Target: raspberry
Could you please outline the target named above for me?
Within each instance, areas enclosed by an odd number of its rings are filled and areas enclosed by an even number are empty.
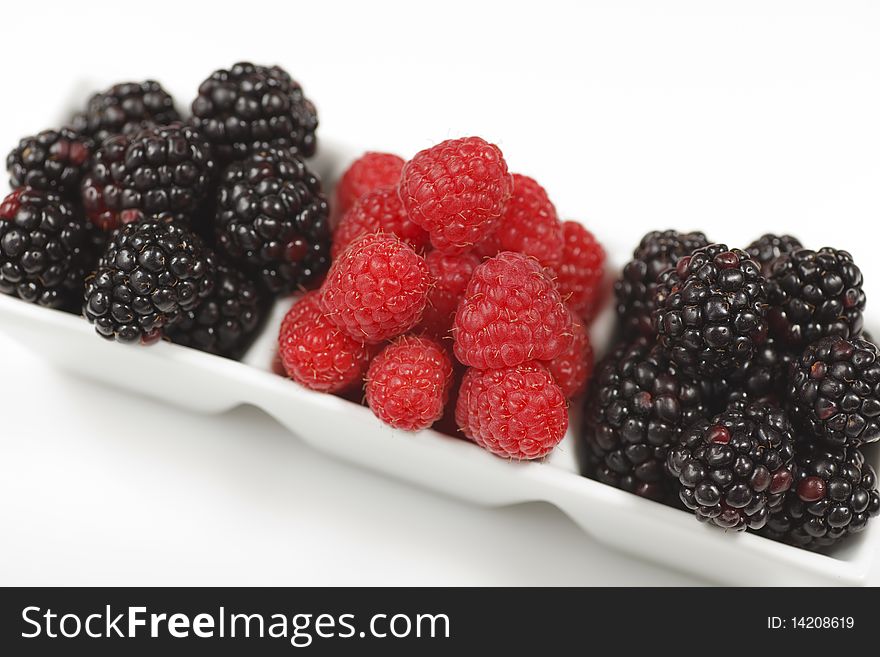
[[[466,435],[482,447],[499,456],[516,459],[537,459],[546,456],[564,437],[569,422],[564,395],[545,366],[532,362],[511,367],[483,370],[469,369],[463,380],[455,415],[463,420],[460,425]]]
[[[556,269],[556,286],[565,303],[587,321],[592,319],[599,304],[606,255],[604,249],[596,240],[592,233],[575,221],[566,221],[562,224],[564,243],[560,264]]]
[[[394,428],[415,431],[428,428],[442,417],[453,375],[452,363],[445,349],[431,338],[409,335],[398,338],[384,349],[371,363],[367,373],[365,390],[367,403],[377,417]]]
[[[366,371],[371,355],[368,347],[352,338],[328,320],[319,306],[319,292],[313,291],[306,294],[292,306],[283,320],[279,335],[279,356],[285,372],[295,381],[311,389],[323,392],[338,392],[357,385]]]
[[[555,358],[546,364],[554,379],[561,388],[566,399],[571,399],[579,395],[585,388],[593,368],[593,352],[588,333],[583,321],[573,311],[569,309],[572,322],[572,339],[569,346]]]
[[[553,283],[545,274],[537,260],[519,253],[503,252],[476,267],[456,314],[453,330],[455,355],[464,364],[481,369],[515,366],[530,360],[552,360],[568,347],[571,340],[571,317]]]
[[[331,257],[335,259],[355,240],[367,234],[382,232],[397,236],[418,252],[424,251],[428,246],[429,240],[427,232],[410,220],[400,200],[395,187],[383,187],[366,193],[350,207],[335,230],[331,252]]]
[[[449,140],[420,152],[404,165],[399,188],[400,196],[411,219],[430,233],[431,242],[436,249],[449,253],[459,253],[469,250],[478,242],[486,238],[499,224],[504,207],[512,192],[513,182],[500,148],[477,137]]]
[[[405,333],[419,322],[426,305],[431,280],[426,261],[409,246],[396,237],[383,235],[371,235],[360,239],[335,260],[321,289],[321,303],[331,321],[355,339],[371,343],[378,343]]]
[[[360,197],[367,193],[382,187],[398,185],[404,164],[404,160],[398,156],[389,153],[373,152],[368,152],[352,163],[342,176],[336,188],[337,211],[341,214],[346,213]]]
[[[518,174],[513,174],[513,193],[507,202],[498,227],[494,232],[476,246],[476,250],[481,256],[491,257],[502,251],[516,251],[534,257],[545,267],[557,267],[561,262],[564,243],[563,227],[558,218],[556,210],[543,187],[530,177]]]
[[[439,338],[446,337],[452,328],[456,310],[474,271],[481,263],[481,258],[472,252],[455,255],[450,255],[437,251],[430,251],[426,256],[426,261],[434,283],[428,294],[428,302],[420,327],[430,335]]]

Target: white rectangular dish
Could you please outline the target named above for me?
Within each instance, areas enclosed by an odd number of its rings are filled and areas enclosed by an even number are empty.
[[[558,507],[595,539],[621,551],[723,583],[739,585],[863,585],[880,546],[880,526],[875,522],[862,534],[852,538],[831,556],[811,553],[749,534],[724,532],[698,523],[689,514],[657,504],[578,475],[572,430],[548,461],[523,463],[504,461],[466,441],[428,430],[413,434],[394,430],[377,419],[369,409],[334,396],[312,392],[272,372],[277,327],[291,300],[278,302],[262,334],[241,363],[167,343],[146,347],[113,343],[100,339],[81,317],[37,307],[0,294],[0,328],[24,346],[29,347],[68,372],[199,412],[217,413],[248,403],[265,411],[315,449],[415,484],[478,504],[496,506],[543,500]],[[610,320],[607,312],[592,333],[600,352],[608,340]],[[876,451],[869,456],[876,463]]]

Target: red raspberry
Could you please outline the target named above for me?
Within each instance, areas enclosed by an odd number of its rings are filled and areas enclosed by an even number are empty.
[[[368,370],[365,389],[367,402],[374,414],[387,424],[399,429],[414,431],[428,428],[442,417],[453,376],[452,362],[446,350],[432,338],[409,335],[404,335],[393,341],[372,361]]]
[[[544,267],[556,267],[561,261],[564,242],[562,224],[559,220],[554,206],[544,189],[532,178],[518,174],[513,174],[513,192],[505,207],[499,226],[493,233],[475,247],[480,255],[490,257],[502,251],[514,251],[535,257]]]
[[[570,307],[588,322],[592,319],[599,305],[606,255],[604,250],[591,233],[579,223],[567,220],[563,225],[565,243],[561,263],[556,269],[556,285],[562,297]]]
[[[318,291],[313,291],[306,294],[292,306],[283,320],[279,335],[279,355],[283,368],[292,379],[309,388],[323,392],[338,392],[356,385],[360,382],[367,368],[371,354],[370,349],[341,330],[328,320],[319,306]]]
[[[573,336],[569,347],[552,360],[546,364],[554,379],[561,388],[566,399],[571,399],[579,395],[586,388],[586,384],[593,370],[593,352],[585,323],[574,311],[569,309],[572,320],[572,332]]]
[[[399,187],[400,196],[411,219],[430,233],[431,242],[436,249],[449,253],[459,253],[469,250],[478,242],[487,237],[498,224],[506,202],[512,192],[512,180],[500,149],[477,136],[445,141],[418,154],[404,166]]]
[[[503,252],[477,266],[456,313],[453,330],[455,355],[463,364],[482,369],[512,366],[532,360],[551,360],[567,348],[571,340],[571,321],[569,313],[553,283],[535,259],[518,253]]]
[[[464,293],[474,271],[481,262],[481,258],[472,252],[455,255],[445,254],[439,251],[430,251],[426,257],[429,270],[434,280],[434,285],[429,292],[427,306],[420,327],[429,334],[437,338],[447,337],[452,327],[457,306]]]
[[[428,233],[411,221],[405,211],[397,193],[396,187],[384,187],[366,193],[357,200],[345,214],[334,232],[331,256],[335,259],[354,241],[362,236],[374,233],[383,233],[395,235],[419,252],[427,248],[429,241]]]
[[[469,369],[465,375],[457,404],[456,417],[461,419],[462,431],[480,446],[499,456],[516,459],[535,459],[545,457],[563,438],[568,428],[568,415],[564,395],[546,367],[536,362],[531,362],[512,367],[483,370]]]
[[[420,321],[426,305],[431,279],[425,259],[396,236],[373,234],[356,241],[334,261],[320,290],[322,306],[331,321],[354,338],[369,343],[378,343],[406,333]]]
[[[359,198],[365,194],[378,188],[388,186],[397,186],[405,160],[396,155],[378,152],[368,152],[352,163],[342,176],[336,188],[337,210],[341,215],[348,211]]]

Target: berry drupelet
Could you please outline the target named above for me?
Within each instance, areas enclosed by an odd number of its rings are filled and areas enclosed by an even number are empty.
[[[661,343],[669,352],[673,360],[687,373],[701,377],[709,377],[727,374],[752,358],[755,351],[767,339],[765,280],[758,265],[742,250],[729,248],[722,244],[713,244],[695,251],[679,260],[675,268],[667,270],[659,277],[655,297],[653,322]]]
[[[214,230],[218,248],[237,264],[257,275],[272,293],[282,294],[313,284],[325,273],[330,261],[331,238],[328,217],[328,205],[319,180],[309,169],[303,160],[285,150],[269,149],[229,165],[220,177]]]
[[[808,436],[833,446],[858,446],[880,440],[880,363],[877,346],[860,338],[848,339],[831,335],[809,346],[791,368],[787,398],[791,415],[797,427]]]
[[[250,345],[262,323],[267,309],[267,297],[260,287],[242,272],[226,264],[217,263],[213,292],[195,309],[183,312],[179,320],[166,330],[167,337],[174,343],[234,359],[240,358]]]
[[[83,180],[81,191],[83,204],[87,215],[94,224],[106,230],[115,228],[122,224],[169,212],[187,220],[201,207],[207,196],[215,175],[215,165],[210,146],[194,128],[177,123],[171,125],[144,129],[130,137],[118,136],[106,140],[96,153],[90,171]]]
[[[80,181],[87,170],[94,146],[92,140],[67,127],[60,130],[47,130],[21,140],[18,146],[9,153],[6,162],[12,188],[30,187],[37,190],[57,192],[65,198],[73,199],[78,197]]]
[[[640,335],[651,336],[654,332],[651,318],[654,307],[654,297],[657,281],[661,273],[675,266],[682,257],[689,256],[694,250],[708,246],[708,240],[702,232],[681,233],[675,230],[651,231],[643,237],[638,247],[634,250],[632,260],[625,265],[620,279],[615,283],[614,290],[621,331],[626,339],[631,339]]]
[[[768,233],[753,241],[745,250],[760,266],[764,275],[769,276],[775,261],[782,256],[801,249],[802,245],[798,239],[789,235],[777,235]]]
[[[302,157],[312,157],[316,149],[317,112],[312,102],[306,98],[300,85],[283,69],[277,66],[268,67],[241,62],[228,69],[217,70],[199,86],[198,95],[192,104],[192,123],[203,132],[214,148],[219,160],[224,163],[243,158],[267,148],[292,149]]]
[[[678,368],[647,338],[641,337],[630,343],[620,345],[597,366],[589,389],[583,422],[584,455],[588,474],[602,482],[647,498],[661,501],[669,497],[671,480],[666,477],[665,466],[668,450],[676,444],[682,430],[704,417],[705,412],[697,384],[682,376]]]
[[[123,342],[152,342],[161,338],[163,329],[180,320],[184,313],[195,309],[213,292],[215,277],[215,258],[189,229],[165,218],[158,219],[125,225],[113,234],[98,264],[97,270],[87,282],[83,312],[101,336]]]
[[[0,292],[18,297],[26,301],[53,308],[74,307],[81,297],[85,277],[97,258],[93,229],[82,217],[74,205],[54,193],[24,188],[12,192],[0,204]]]
[[[825,247],[818,251],[801,249],[776,259],[766,285],[769,304],[768,319],[771,333],[790,349],[799,350],[822,337],[834,335],[846,338],[859,336],[863,326],[862,312],[865,306],[865,295],[862,289],[863,276],[848,252]]]
[[[870,519],[880,514],[880,497],[878,493],[876,473],[858,449],[847,447],[832,448],[816,444],[798,444],[796,459],[797,467],[795,481],[779,509],[772,513],[761,535],[812,550],[818,550],[832,546],[848,535],[862,531]]]
[[[669,471],[681,484],[679,495],[685,506],[695,512],[697,519],[727,529],[760,529],[766,523],[770,513],[781,504],[784,493],[791,488],[794,475],[794,441],[791,426],[783,409],[762,403],[735,403],[728,410],[712,419],[697,423],[684,432],[678,444],[669,452],[667,463]]]
[[[148,126],[158,126],[170,124],[181,119],[175,108],[173,98],[157,81],[148,80],[143,82],[129,82],[117,84],[103,92],[92,95],[84,112],[76,115],[73,120],[73,127],[77,132],[93,138],[98,145],[111,136],[125,134],[132,134]]]

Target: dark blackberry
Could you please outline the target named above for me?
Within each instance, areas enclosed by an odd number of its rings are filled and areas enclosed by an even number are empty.
[[[751,243],[745,250],[760,266],[765,277],[769,276],[774,262],[780,257],[801,249],[802,245],[798,239],[789,235],[780,236],[767,233]]]
[[[71,203],[62,199],[58,194],[25,188],[12,192],[0,204],[0,292],[18,297],[26,301],[54,308],[68,308],[81,297],[85,278],[97,258],[93,236],[94,230]]]
[[[184,313],[196,309],[213,291],[215,271],[214,257],[188,228],[161,217],[137,223],[126,224],[113,234],[99,262],[96,273],[87,281],[83,313],[103,337],[124,342],[141,341],[147,344],[160,338],[164,328],[180,320]]]
[[[698,377],[709,377],[727,374],[748,361],[767,337],[765,280],[757,264],[743,251],[714,243],[680,259],[675,269],[666,270],[659,278],[656,291],[653,321],[661,343],[670,353],[672,359],[686,372]]]
[[[267,300],[260,287],[239,270],[224,264],[217,264],[213,292],[195,309],[183,313],[180,320],[166,330],[166,336],[174,343],[230,358],[240,358],[250,345],[264,317],[267,306]]]
[[[228,69],[217,70],[200,85],[198,95],[192,104],[192,123],[201,129],[214,148],[218,158],[224,162],[240,159],[265,148],[295,149],[301,157],[309,157],[315,154],[318,121],[315,107],[304,95],[301,86],[283,69],[277,66],[267,67],[241,62]]]
[[[767,537],[811,550],[818,550],[832,546],[851,534],[863,531],[869,519],[880,514],[880,495],[877,488],[877,479],[874,469],[864,461],[864,457],[858,449],[847,447],[831,448],[811,443],[804,443],[797,446],[795,481],[780,508],[772,514],[761,534]]]
[[[627,339],[632,339],[640,335],[651,336],[654,332],[651,318],[654,307],[654,296],[657,281],[661,273],[667,269],[675,267],[679,259],[690,254],[695,250],[708,245],[708,240],[702,232],[680,233],[674,230],[651,231],[643,237],[638,247],[634,250],[632,260],[624,266],[621,277],[615,284],[616,307],[623,336]]]
[[[794,446],[792,428],[783,409],[764,403],[749,404],[738,402],[711,420],[699,422],[684,432],[679,443],[670,450],[667,463],[669,471],[681,484],[679,495],[685,506],[695,512],[697,519],[727,529],[759,529],[764,526],[771,511],[780,505],[784,494],[792,486]]]
[[[848,339],[830,335],[809,346],[791,368],[787,398],[793,421],[800,430],[813,438],[834,446],[858,446],[880,440],[880,365],[877,346],[860,338]]]
[[[229,165],[221,176],[217,197],[215,232],[217,247],[234,262],[258,275],[270,291],[278,295],[315,282],[326,270],[329,263],[330,239],[327,202],[318,179],[301,159],[287,151],[272,149],[258,152],[249,158]]]
[[[182,120],[175,108],[173,99],[158,82],[149,80],[140,83],[132,82],[116,84],[105,91],[93,95],[88,102],[85,112],[76,115],[73,120],[73,127],[76,131],[95,139],[98,145],[111,136],[135,133],[148,126],[165,125]]]
[[[789,368],[795,357],[788,351],[780,348],[772,338],[768,338],[763,344],[756,346],[755,352],[752,358],[740,365],[726,376],[707,378],[700,381],[705,400],[711,412],[717,413],[724,411],[733,395],[740,395],[752,402],[758,401],[781,402],[787,395]]]
[[[582,434],[588,474],[602,482],[639,495],[660,501],[670,496],[670,483],[664,471],[668,448],[675,444],[683,428],[705,416],[697,385],[681,375],[677,368],[649,339],[642,337],[631,343],[620,345],[599,364],[591,381],[586,403]]]
[[[56,192],[67,198],[77,198],[81,179],[88,168],[90,158],[93,148],[93,141],[69,128],[59,130],[46,130],[34,136],[26,137],[8,154],[6,162],[12,188],[29,187],[39,190]]]
[[[193,216],[206,200],[215,176],[215,165],[210,146],[194,128],[176,123],[171,125],[143,130],[130,137],[120,136],[108,138],[95,154],[90,171],[83,180],[81,192],[83,204],[88,218],[96,225],[108,231],[122,224],[163,213],[171,213],[187,219]]]
[[[802,249],[777,259],[768,278],[767,293],[769,303],[768,318],[771,333],[790,349],[798,350],[820,338],[831,335],[837,335],[845,338],[859,336],[863,326],[862,312],[865,306],[865,295],[862,289],[863,275],[848,252],[824,247],[819,252]]]

